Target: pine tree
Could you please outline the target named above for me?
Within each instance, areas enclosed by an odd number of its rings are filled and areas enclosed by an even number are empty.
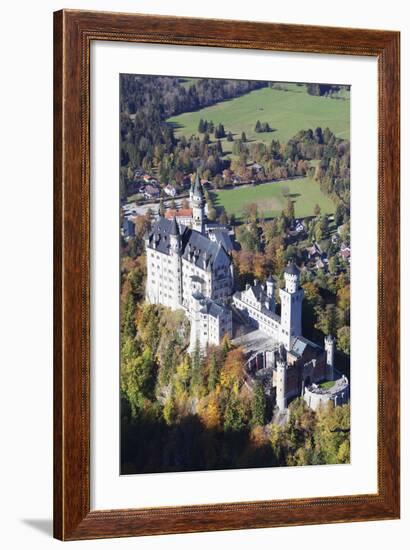
[[[223,225],[227,225],[229,222],[227,214],[224,208],[222,207],[223,208],[221,213],[219,217],[219,223]]]
[[[251,422],[253,426],[264,425],[265,421],[266,405],[266,398],[264,389],[262,384],[258,381],[256,381],[254,387],[254,393],[251,407],[252,417]]]
[[[222,355],[221,360],[224,361],[228,353],[232,348],[232,345],[227,332],[224,336],[221,343],[222,351]]]
[[[178,366],[177,365],[176,371],[175,384],[174,386],[176,394],[177,399],[181,398],[181,396],[187,392],[190,384],[191,370],[190,356],[187,353],[184,358]]]
[[[294,204],[291,198],[289,197],[288,196],[286,209],[285,213],[287,218],[291,221],[293,221],[295,217],[295,211]]]
[[[328,304],[325,309],[318,307],[316,308],[317,320],[315,327],[320,330],[326,335],[330,334],[335,335],[338,327],[338,313],[335,304]]]
[[[174,346],[170,345],[167,349],[164,356],[160,370],[159,375],[159,381],[162,386],[168,385],[171,379],[172,372],[174,363]]]
[[[218,382],[219,374],[218,370],[218,366],[215,353],[214,352],[211,356],[209,369],[208,384],[208,389],[211,393],[215,389]]]
[[[260,120],[257,120],[255,127],[255,132],[260,133],[261,131],[261,124]]]
[[[224,418],[224,431],[239,431],[244,428],[244,412],[241,406],[239,401],[232,392],[229,397],[225,411]]]
[[[125,337],[134,338],[136,333],[135,320],[135,301],[132,292],[129,292],[126,301],[124,309],[123,318],[123,334]]]
[[[191,373],[192,373],[191,380],[191,393],[198,393],[203,383],[202,361],[199,340],[197,340],[192,358],[192,362]]]
[[[343,223],[345,208],[342,202],[338,202],[334,216],[334,221],[336,226],[342,225]]]
[[[225,131],[224,127],[220,122],[215,128],[215,138],[219,139],[225,137]]]
[[[171,425],[175,419],[176,415],[176,410],[174,398],[171,392],[164,404],[163,411],[163,415],[165,422],[167,425]]]

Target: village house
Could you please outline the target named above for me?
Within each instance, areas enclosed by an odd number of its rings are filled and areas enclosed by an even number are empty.
[[[176,188],[173,186],[169,184],[164,187],[164,191],[168,196],[175,197],[177,193]]]
[[[155,199],[159,198],[160,194],[160,190],[152,185],[146,185],[143,192],[146,199]]]

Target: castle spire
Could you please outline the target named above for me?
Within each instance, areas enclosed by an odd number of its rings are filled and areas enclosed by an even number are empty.
[[[197,171],[193,191],[191,197],[191,207],[193,211],[193,219],[192,228],[197,231],[203,234],[204,232],[204,228],[205,214],[204,210],[205,202],[203,190],[200,181],[198,172]]]
[[[169,248],[170,261],[172,265],[172,274],[167,282],[170,283],[168,288],[173,290],[172,295],[172,305],[173,309],[178,309],[182,303],[182,274],[181,255],[182,251],[181,246],[181,236],[179,227],[175,215],[172,220],[169,232],[170,250]]]
[[[171,221],[170,235],[177,236],[181,235],[180,234],[180,232],[178,224],[176,220],[176,218],[174,215],[172,222]]]
[[[201,186],[199,175],[197,170],[196,174],[193,192],[193,196],[196,197],[200,198],[202,199],[204,197],[202,185]]]
[[[268,309],[275,311],[275,287],[274,280],[271,274],[270,274],[266,281],[266,294],[268,299],[267,304]]]

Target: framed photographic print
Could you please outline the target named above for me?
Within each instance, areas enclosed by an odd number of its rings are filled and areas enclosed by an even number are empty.
[[[54,131],[55,301],[54,522],[56,538],[66,540],[399,518],[399,225],[399,36],[397,32],[62,10],[54,14]]]

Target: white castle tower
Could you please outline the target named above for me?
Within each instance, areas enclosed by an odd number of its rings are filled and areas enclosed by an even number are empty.
[[[169,238],[170,240],[170,255],[171,259],[173,284],[172,287],[172,309],[177,309],[181,307],[182,301],[182,275],[181,256],[182,248],[181,237],[179,227],[175,217],[173,217]]]
[[[204,211],[205,201],[202,186],[199,180],[200,179],[197,172],[193,188],[191,185],[190,198],[191,205],[192,211],[192,228],[197,231],[203,234],[204,232],[204,221],[205,215]]]
[[[302,335],[302,303],[304,295],[304,291],[299,287],[299,277],[300,273],[298,267],[293,263],[289,263],[284,271],[285,285],[285,289],[280,289],[281,309],[281,329],[280,338],[287,350],[290,350],[292,338]]]
[[[266,289],[267,303],[265,304],[267,308],[271,311],[275,312],[275,286],[274,281],[271,274],[266,281]]]
[[[200,348],[202,347],[201,336],[201,316],[200,311],[202,306],[203,296],[199,291],[195,291],[191,296],[190,321],[191,326],[190,335],[190,341],[189,352],[193,353],[198,342]]]
[[[287,392],[286,385],[286,362],[281,356],[276,362],[277,373],[276,386],[276,403],[279,409],[282,410],[286,409],[287,405],[286,390]]]
[[[331,335],[327,335],[324,340],[324,344],[326,353],[326,376],[328,380],[334,380],[334,363],[335,343],[335,339]]]

